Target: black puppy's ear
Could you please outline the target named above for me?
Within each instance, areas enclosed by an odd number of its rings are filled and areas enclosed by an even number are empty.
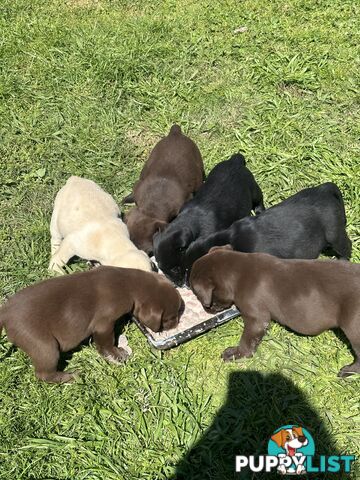
[[[185,248],[189,246],[189,245],[193,240],[193,235],[191,230],[190,229],[190,228],[185,227],[185,228],[181,230],[180,234],[178,236],[177,240],[177,244],[179,248]]]
[[[141,323],[152,330],[154,332],[160,332],[162,325],[162,319],[163,311],[153,305],[146,304],[142,304],[139,308],[135,308],[134,315],[138,320]]]

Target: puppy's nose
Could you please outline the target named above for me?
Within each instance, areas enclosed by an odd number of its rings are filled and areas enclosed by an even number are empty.
[[[150,262],[151,264],[151,268],[153,272],[158,272],[158,268],[156,264],[152,261]]]
[[[298,438],[299,442],[304,443],[306,441],[306,437],[304,436],[299,436]]]

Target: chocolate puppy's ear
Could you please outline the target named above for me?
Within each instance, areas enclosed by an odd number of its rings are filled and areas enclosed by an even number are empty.
[[[206,308],[210,308],[212,304],[212,298],[213,294],[214,286],[208,282],[204,283],[203,282],[197,286],[194,290],[195,293],[201,304]]]
[[[156,220],[154,223],[154,229],[155,233],[154,234],[162,232],[168,224],[167,222],[159,220]]]
[[[233,250],[233,247],[229,244],[225,244],[227,245],[219,246],[215,246],[211,248],[210,249],[208,253],[211,253],[218,250]]]
[[[135,316],[139,321],[141,323],[155,332],[160,332],[162,325],[162,319],[163,311],[154,305],[152,305],[145,303],[147,304],[142,304],[139,308],[135,308],[134,313]]]

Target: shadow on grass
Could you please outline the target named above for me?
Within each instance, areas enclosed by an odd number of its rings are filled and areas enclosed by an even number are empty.
[[[254,371],[246,371],[230,373],[226,403],[219,411],[213,423],[198,442],[191,449],[177,465],[175,476],[170,480],[197,480],[260,479],[278,479],[283,477],[276,472],[268,473],[253,473],[248,470],[235,474],[235,455],[256,455],[267,454],[267,444],[274,431],[284,425],[293,424],[305,427],[311,434],[315,442],[316,455],[340,455],[329,432],[317,413],[311,405],[311,401],[288,379],[280,374],[264,374]],[[351,478],[349,474],[321,474],[296,476],[303,479],[308,478],[318,479],[323,478]],[[294,478],[287,475],[285,478]],[[313,465],[318,465],[316,460]]]

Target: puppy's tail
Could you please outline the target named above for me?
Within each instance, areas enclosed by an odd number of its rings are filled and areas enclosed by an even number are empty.
[[[244,166],[246,166],[246,162],[245,158],[242,154],[238,153],[233,155],[232,155],[229,160],[235,161],[239,163],[239,165]]]
[[[182,134],[182,131],[180,126],[176,124],[173,124],[171,128],[170,127],[169,135],[177,135]]]

